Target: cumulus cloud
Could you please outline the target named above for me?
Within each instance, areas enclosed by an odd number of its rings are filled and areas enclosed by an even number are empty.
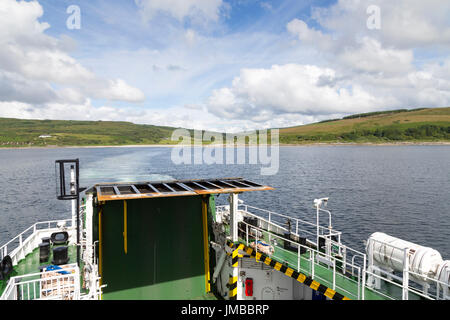
[[[311,27],[304,20],[294,19],[286,24],[286,31],[295,38],[301,48],[315,50],[322,59],[320,65],[298,63],[292,63],[264,68],[242,69],[229,86],[214,90],[206,102],[209,111],[218,116],[230,119],[247,119],[260,124],[267,123],[268,119],[297,119],[291,115],[307,116],[316,120],[323,115],[359,113],[396,108],[427,107],[441,107],[450,105],[450,71],[449,66],[450,2],[434,0],[430,2],[404,0],[396,1],[381,0],[376,2],[381,12],[381,29],[375,30],[368,28],[366,22],[369,17],[367,9],[374,2],[363,0],[341,0],[329,7],[313,8],[311,19],[316,22],[316,27]],[[428,61],[430,56],[437,60],[432,63],[419,63],[415,55],[417,49],[428,49]]]
[[[396,1],[382,0],[375,1],[365,0],[339,0],[336,4],[328,8],[315,8],[313,15],[314,19],[324,27],[329,30],[338,30],[341,37],[345,37],[352,38],[356,33],[361,36],[365,36],[369,35],[377,39],[387,46],[394,46],[398,48],[414,48],[432,46],[446,46],[450,45],[450,21],[448,18],[450,15],[450,3],[445,0],[432,0],[428,1],[416,0],[400,0]],[[367,12],[367,8],[371,5],[377,5],[380,9],[381,28],[376,30],[371,30],[367,28],[366,21],[368,17]]]
[[[331,35],[325,34],[321,31],[311,28],[302,20],[294,19],[286,25],[288,31],[292,34],[296,35],[303,44],[312,45],[316,46],[324,50],[334,50],[339,44],[332,39]]]
[[[49,36],[44,32],[51,26],[47,23],[39,21],[43,14],[43,9],[37,1],[30,2],[10,0],[2,0],[0,4],[0,55],[0,83],[4,92],[0,99],[7,101],[13,100],[38,104],[54,102],[80,103],[89,97],[110,100],[120,100],[134,102],[144,101],[145,97],[142,91],[129,85],[121,79],[105,79],[84,67],[75,59],[70,56],[66,50],[73,50],[75,46],[72,40],[66,36],[59,39]],[[61,88],[56,91],[55,87]]]
[[[321,115],[335,113],[344,113],[374,110],[378,106],[387,102],[380,98],[373,96],[358,85],[350,85],[346,82],[336,78],[336,72],[332,69],[310,65],[288,64],[286,65],[275,65],[268,69],[243,69],[238,77],[234,79],[230,88],[222,88],[214,91],[207,101],[208,110],[216,115],[230,119],[246,118],[257,122],[266,121],[279,114],[297,113],[307,115]]]
[[[157,14],[161,12],[167,14],[180,21],[186,18],[194,19],[200,16],[205,19],[213,21],[217,21],[219,17],[221,7],[224,5],[223,0],[135,0],[135,2],[145,19],[150,20]]]

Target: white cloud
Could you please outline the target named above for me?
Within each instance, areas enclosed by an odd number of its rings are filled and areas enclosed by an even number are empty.
[[[333,50],[339,44],[334,41],[331,36],[323,33],[321,31],[310,28],[308,26],[304,21],[298,19],[294,19],[288,23],[286,27],[288,31],[292,34],[296,35],[303,44],[312,45],[316,46],[321,49],[326,50]]]
[[[181,21],[186,18],[195,19],[200,17],[212,21],[218,21],[220,10],[223,5],[222,0],[135,0],[135,2],[145,19],[150,20],[158,13],[165,13]]]
[[[292,119],[291,126],[296,119],[291,115],[309,116],[317,120],[319,115],[346,114],[398,108],[425,107],[440,107],[450,105],[450,75],[449,52],[447,46],[450,42],[450,21],[444,18],[450,16],[450,2],[433,0],[431,4],[420,1],[379,1],[375,4],[381,8],[381,30],[371,30],[367,28],[367,8],[373,2],[362,0],[341,0],[330,7],[314,9],[312,17],[318,24],[319,28],[310,27],[304,20],[292,19],[286,26],[287,31],[297,39],[299,48],[312,49],[323,59],[320,64],[291,63],[280,65],[274,65],[270,68],[243,68],[230,85],[214,90],[206,101],[206,105],[211,113],[232,120],[248,120],[261,124],[266,123],[270,119]],[[416,48],[428,48],[428,54],[437,59],[435,63],[419,64],[415,55]],[[442,13],[436,10],[438,5],[442,5]],[[438,52],[433,48],[440,48]]]
[[[73,103],[78,103],[90,97],[111,100],[121,100],[133,102],[139,102],[145,99],[144,94],[138,89],[130,86],[120,79],[111,80],[102,78],[81,65],[78,61],[70,56],[64,49],[70,50],[74,48],[74,43],[66,36],[59,39],[48,36],[44,32],[50,27],[48,23],[38,21],[43,16],[43,9],[37,1],[30,2],[10,0],[1,0],[0,5],[0,64],[0,82],[8,80],[9,96],[0,99],[20,101],[34,103],[62,102]],[[42,89],[42,93],[36,93]]]
[[[398,0],[394,1],[388,0],[340,0],[335,4],[329,7],[314,8],[312,17],[324,28],[333,31],[340,37],[340,41],[345,42],[359,37],[370,36],[375,38],[385,45],[403,49],[432,46],[450,46],[450,2],[446,0]],[[380,8],[380,29],[372,30],[368,29],[366,24],[368,17],[367,8],[373,4]]]
[[[450,106],[450,19],[450,2],[433,0],[429,2],[412,0],[387,1],[341,0],[330,6],[313,9],[311,18],[293,19],[285,25],[287,33],[273,33],[267,25],[278,27],[285,11],[272,7],[270,22],[256,21],[255,26],[231,31],[222,23],[229,5],[221,0],[135,0],[137,8],[144,18],[153,21],[146,25],[136,18],[136,7],[119,13],[121,6],[108,4],[109,12],[99,8],[98,18],[109,20],[111,25],[126,22],[120,43],[114,48],[75,59],[68,53],[87,44],[77,45],[69,36],[51,37],[46,34],[49,25],[42,21],[42,7],[36,2],[0,0],[0,85],[0,115],[27,118],[118,120],[230,132],[260,128],[291,126],[361,112],[397,108]],[[88,98],[137,102],[145,99],[142,89],[149,98],[145,107],[93,107]],[[368,5],[379,5],[381,12],[381,30],[369,30],[366,25]],[[104,38],[101,30],[94,30],[103,44],[109,44],[112,36]],[[136,88],[122,79],[132,79],[141,89]],[[196,28],[202,23],[212,28]],[[153,108],[171,106],[165,109]]]
[[[207,102],[208,110],[216,115],[230,119],[247,119],[257,122],[267,121],[276,115],[294,113],[306,115],[320,115],[334,113],[342,113],[370,111],[387,102],[382,98],[375,97],[356,84],[349,86],[347,82],[337,79],[335,71],[329,68],[322,68],[310,65],[289,64],[285,65],[275,65],[268,69],[242,69],[240,75],[234,79],[230,88],[223,88],[213,91]]]
[[[337,54],[337,60],[341,63],[357,72],[365,72],[389,74],[404,74],[413,70],[412,63],[414,59],[412,50],[401,50],[382,47],[380,42],[372,38],[364,37],[358,47],[347,47]]]

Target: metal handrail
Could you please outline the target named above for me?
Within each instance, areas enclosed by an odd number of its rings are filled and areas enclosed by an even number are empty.
[[[79,270],[76,265],[72,264],[67,268],[60,269],[63,271],[67,271],[71,274],[62,274],[44,278],[41,276],[56,271],[46,271],[39,273],[35,273],[17,276],[10,278],[7,286],[4,292],[0,298],[0,300],[7,300],[11,298],[11,294],[16,301],[17,296],[14,290],[16,288],[21,287],[21,294],[22,298],[25,297],[24,293],[24,287],[26,286],[27,293],[26,297],[30,299],[30,287],[32,284],[33,290],[33,298],[37,298],[36,291],[36,285],[34,284],[39,284],[39,295],[42,290],[42,282],[49,283],[47,282],[53,283],[55,280],[59,286],[51,290],[55,290],[62,291],[60,289],[73,288],[73,292],[72,297],[75,298],[79,297],[80,293],[79,274]],[[61,280],[65,281],[66,279],[73,280],[73,284],[64,284],[60,285]],[[32,278],[36,277],[35,279],[25,280],[23,278]]]
[[[15,237],[0,247],[0,253],[2,258],[8,255],[8,245],[9,245],[14,242],[19,241],[19,245],[12,250],[15,250],[21,247],[36,231],[41,230],[46,230],[44,229],[38,229],[38,226],[42,225],[47,224],[47,229],[55,229],[49,226],[53,223],[64,222],[66,223],[72,219],[64,219],[62,220],[54,220],[42,222],[38,222],[32,225]],[[34,231],[29,235],[29,236],[24,239],[23,240],[23,235],[32,230]],[[70,228],[72,227],[71,225]]]
[[[313,280],[318,275],[315,275],[314,268],[318,266],[323,267],[319,264],[313,261],[316,259],[314,257],[318,255],[325,257],[331,260],[333,264],[332,280],[322,279],[332,284],[333,288],[339,287],[339,290],[346,291],[345,288],[342,288],[336,284],[335,279],[336,271],[335,267],[337,258],[312,248],[305,245],[300,244],[291,240],[275,234],[272,234],[273,237],[278,238],[284,241],[286,241],[297,246],[298,250],[302,247],[306,249],[311,254],[307,260],[311,262],[310,272],[308,272],[305,270],[302,272],[310,273]],[[265,232],[266,230],[260,228],[252,225],[246,222],[242,221],[246,226],[246,231],[248,228],[256,230],[261,232]],[[298,259],[297,266],[297,271],[301,272],[301,265]],[[256,232],[256,236],[255,240],[257,244],[258,238],[258,233]],[[276,247],[282,250],[287,250],[278,246]],[[246,240],[246,244],[249,245],[248,237]],[[256,253],[258,251],[257,246],[255,246]],[[352,279],[347,279],[350,281],[357,282]],[[361,296],[357,296],[358,300]],[[358,265],[354,267],[359,268]]]
[[[347,253],[347,251],[354,253],[353,257],[357,256],[363,259],[363,262],[366,258],[366,254],[354,249],[332,239],[328,233],[327,235],[323,235],[324,238],[329,238],[330,245],[336,246],[341,250]],[[257,215],[245,209],[240,211],[242,211],[249,215],[265,222],[275,227],[283,230],[288,231],[288,229],[278,225],[271,221]],[[283,215],[270,211],[263,209],[257,208],[249,205],[245,205],[241,204],[241,206],[245,206],[247,208],[251,208],[267,212],[285,217],[288,217]],[[346,254],[343,258],[343,262],[346,266],[347,264],[354,265],[354,259],[351,263],[346,261]],[[312,236],[316,236],[317,235],[307,230],[299,229],[302,231]],[[299,236],[299,232],[292,232],[294,235]],[[312,226],[316,227],[316,224],[311,223],[307,222]],[[294,218],[292,219],[302,221],[302,220]],[[226,207],[225,205],[221,207]],[[339,234],[342,232],[338,232]]]
[[[400,288],[403,292],[402,298],[408,298],[407,291],[429,299],[433,299],[433,295],[428,293],[421,292],[414,288],[408,285],[409,281],[409,275],[415,275],[423,278],[436,285],[436,293],[435,298],[439,299],[439,295],[440,289],[448,287],[446,283],[430,277],[413,272],[406,267],[403,271],[403,275],[406,279],[402,286],[397,283],[384,276],[376,274],[366,269],[371,260],[368,260],[368,255],[331,239],[331,235],[339,235],[343,233],[337,232],[334,234],[326,234],[322,236],[327,239],[328,243],[331,247],[336,246],[339,250],[339,254],[343,253],[342,256],[343,270],[349,267],[352,271],[353,276],[357,270],[358,291],[357,295],[358,299],[365,299],[366,277],[371,276],[378,278]],[[244,204],[239,204],[239,209],[243,214],[256,218],[267,226],[267,230],[254,226],[244,221],[240,221],[246,225],[247,237],[246,241],[248,246],[248,228],[262,232],[267,231],[274,231],[274,227],[279,230],[287,231],[289,230],[272,221],[272,216],[277,216],[290,219],[296,222],[296,232],[291,233],[299,237],[299,231],[308,235],[316,235],[309,231],[297,228],[299,222],[307,225],[317,227],[317,224],[305,221],[297,218],[291,217],[271,211]],[[302,245],[277,234],[269,233],[269,242],[273,238],[278,238],[296,245],[300,252],[300,247],[304,247],[311,254],[307,260],[311,262],[310,272],[314,279],[315,273],[314,267],[320,265],[313,262],[314,256],[318,255],[325,257],[331,261],[330,265],[335,269],[336,259],[334,256],[319,251],[310,247]],[[267,213],[269,215],[268,219],[259,216],[249,211],[249,208]],[[370,290],[390,299],[395,299],[395,297],[390,297],[381,291],[370,287],[366,288]],[[381,243],[396,249],[404,251],[404,249],[374,239],[370,239],[376,242]],[[218,212],[228,212],[228,206],[217,206]],[[347,261],[347,250],[351,255],[351,261]],[[325,227],[319,226],[322,231],[327,230],[336,232]],[[362,264],[354,262],[356,258],[361,258]],[[300,268],[300,254],[298,254],[299,258],[297,264],[297,268]],[[335,277],[335,270],[333,270],[333,277]],[[278,246],[277,246],[278,249],[285,250]],[[344,287],[339,289],[346,291]],[[355,296],[352,292],[348,294]]]
[[[303,224],[308,225],[312,227],[317,227],[317,223],[310,222],[297,218],[285,215],[279,213],[264,209],[245,204],[239,204],[239,206],[243,206],[247,209],[243,211],[249,212],[247,208],[250,208],[268,213],[268,214],[277,216],[282,217],[288,219],[294,220],[296,223],[299,222]],[[322,226],[318,225],[319,229],[323,232],[325,231],[330,232],[331,230],[332,234],[330,235],[336,236],[342,234],[342,232]]]

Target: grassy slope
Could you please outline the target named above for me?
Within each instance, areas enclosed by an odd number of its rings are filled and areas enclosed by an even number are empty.
[[[320,142],[382,142],[405,141],[450,141],[450,108],[435,108],[421,110],[372,115],[357,118],[337,120],[294,127],[280,129],[280,143],[297,144]],[[34,120],[0,118],[0,147],[50,146],[81,146],[159,144],[176,144],[170,138],[175,128],[149,125],[139,125],[127,122],[93,121]],[[402,133],[409,128],[419,128],[426,125],[434,125],[446,130],[443,134],[417,137],[406,136]],[[394,136],[376,136],[372,134],[378,128],[382,134],[394,128]],[[50,134],[52,138],[41,139],[38,135],[45,135]]]
[[[280,129],[280,143],[299,143],[324,142],[380,142],[403,141],[450,141],[450,135],[445,135],[441,137],[425,136],[415,138],[404,134],[407,129],[411,128],[415,129],[429,125],[442,127],[446,128],[450,127],[450,107],[445,108],[437,108],[395,113],[379,114],[365,117],[338,120]],[[377,136],[373,135],[377,129],[382,133],[393,129],[398,135],[393,139],[389,136]]]
[[[91,121],[34,120],[11,119],[7,118],[0,118],[0,147],[16,146],[40,146],[51,145],[64,146],[87,145],[119,145],[142,144],[161,144],[168,143],[172,133],[175,128],[147,125],[138,125],[127,122]],[[42,139],[38,136],[50,134],[51,138]]]

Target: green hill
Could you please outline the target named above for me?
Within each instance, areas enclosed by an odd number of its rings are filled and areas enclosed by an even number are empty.
[[[397,110],[351,115],[342,119],[327,120],[312,124],[280,129],[280,144],[296,144],[349,142],[358,143],[370,142],[375,143],[407,141],[416,142],[450,141],[450,107],[443,108],[404,110]],[[129,122],[97,121],[36,120],[0,118],[0,147],[71,146],[87,146],[120,145],[176,144],[178,142],[170,140],[174,128],[170,127],[134,124]]]
[[[410,142],[427,142],[450,141],[450,107],[445,108],[426,108],[410,110],[403,109],[352,115],[341,119],[328,120],[317,123],[280,129],[280,143],[291,144],[302,144],[324,142],[322,143],[344,142],[362,143],[369,142],[376,143],[409,141]]]
[[[127,122],[99,121],[76,121],[54,120],[29,120],[5,118],[0,118],[0,147],[48,146],[52,145],[57,146],[118,145],[151,144],[161,144],[170,143],[170,139],[172,132],[175,128],[149,125],[139,125]],[[50,137],[39,137],[41,136],[52,136]]]

